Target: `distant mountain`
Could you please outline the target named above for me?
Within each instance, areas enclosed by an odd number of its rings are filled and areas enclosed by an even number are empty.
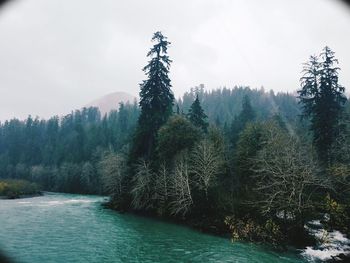
[[[102,115],[108,113],[112,110],[120,108],[119,107],[119,103],[123,102],[126,103],[128,102],[133,103],[136,98],[136,97],[124,92],[115,92],[106,95],[87,104],[83,107],[98,107]]]

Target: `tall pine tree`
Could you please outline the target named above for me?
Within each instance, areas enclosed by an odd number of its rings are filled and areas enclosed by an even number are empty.
[[[239,116],[240,120],[245,124],[248,122],[255,120],[256,114],[251,104],[250,98],[247,95],[243,97],[242,106],[242,110]]]
[[[189,110],[188,117],[192,124],[197,127],[202,129],[205,132],[207,132],[208,124],[206,120],[207,118],[207,116],[201,106],[200,103],[198,95],[198,93],[195,100],[192,104]]]
[[[147,55],[150,59],[149,63],[145,66],[143,70],[148,77],[140,86],[140,103],[141,113],[139,119],[131,157],[134,161],[141,157],[149,160],[154,152],[157,133],[159,129],[168,119],[172,113],[172,110],[174,102],[174,96],[171,90],[170,80],[168,76],[171,61],[167,54],[167,50],[170,43],[165,36],[163,36],[161,32],[156,32],[153,36],[152,41],[156,42]]]
[[[239,115],[235,117],[231,125],[231,144],[234,149],[235,147],[241,133],[249,122],[253,122],[256,116],[256,114],[252,106],[251,105],[250,99],[246,94],[243,98],[242,103],[242,109]]]
[[[340,118],[346,101],[346,98],[344,94],[345,89],[338,82],[338,72],[340,68],[336,66],[338,62],[334,55],[334,53],[329,47],[325,47],[319,57],[313,56],[310,59],[308,63],[306,63],[303,70],[304,74],[300,81],[301,81],[301,88],[298,92],[300,101],[303,107],[303,115],[310,118],[311,124],[311,130],[313,134],[314,143],[317,149],[321,161],[326,164],[331,161],[330,150],[333,143],[336,137]]]

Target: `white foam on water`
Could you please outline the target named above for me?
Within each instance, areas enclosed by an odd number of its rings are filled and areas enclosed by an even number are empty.
[[[349,252],[348,250],[342,249],[332,248],[334,249],[324,249],[322,250],[318,248],[316,249],[311,247],[307,247],[302,253],[303,256],[307,259],[314,262],[317,261],[321,260],[322,261],[329,260],[341,254],[348,254]]]
[[[40,206],[55,206],[69,204],[76,204],[91,203],[95,202],[94,200],[80,199],[72,199],[68,200],[60,201],[55,200],[49,201],[44,201],[40,202]]]
[[[68,200],[64,202],[67,203],[91,203],[95,201],[91,200],[87,200],[75,199],[71,199],[73,200]]]
[[[309,221],[308,224],[311,225],[319,227],[322,227],[321,221],[319,220],[311,220],[313,221]]]
[[[339,231],[334,231],[330,233],[331,238],[335,241],[340,243],[349,244],[350,244],[350,239],[347,238],[344,234]]]
[[[302,255],[307,259],[313,262],[318,261],[322,261],[329,260],[341,254],[350,255],[350,240],[344,234],[339,231],[333,231],[329,232],[323,228],[322,223],[318,220],[314,220],[309,222],[307,226],[305,226],[306,230],[317,239],[318,245],[314,247],[307,247],[303,250]],[[316,226],[318,228],[312,228]]]

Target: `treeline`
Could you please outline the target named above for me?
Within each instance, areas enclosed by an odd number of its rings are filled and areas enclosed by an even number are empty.
[[[138,105],[134,104],[120,104],[118,110],[110,112],[107,116],[101,117],[99,110],[95,108],[85,108],[71,113],[61,118],[56,116],[46,120],[29,117],[23,121],[13,119],[0,125],[0,178],[23,179],[39,183],[45,190],[79,193],[101,193],[102,189],[97,168],[99,161],[106,151],[120,151],[126,145],[135,126],[139,113]]]
[[[87,108],[73,112],[63,117],[55,116],[47,120],[29,117],[23,121],[13,119],[0,124],[0,178],[24,179],[39,183],[44,190],[78,193],[103,193],[101,178],[102,170],[98,167],[101,160],[108,153],[127,153],[130,146],[140,112],[138,104],[126,104],[116,105],[117,109],[112,111],[106,116],[102,116],[97,108]],[[253,98],[253,103],[257,115],[257,119],[264,120],[276,115],[292,124],[300,112],[300,108],[295,97],[288,94],[280,93],[276,95],[272,92],[266,93],[263,89],[257,90],[246,87],[236,87],[232,89],[219,89],[209,93],[202,88],[194,88],[175,103],[172,112],[177,113],[177,106],[180,115],[185,116],[190,109],[186,105],[190,100],[194,100],[198,94],[200,104],[211,110],[205,112],[213,117],[208,117],[207,122],[219,128],[233,140],[240,129],[231,125],[237,125],[237,120],[233,116],[237,117],[242,109],[243,98]]]
[[[338,66],[333,52],[327,46],[319,56],[311,58],[305,66],[297,98],[241,88],[233,90],[219,90],[208,93],[199,88],[185,95],[184,99],[175,104],[168,73],[171,61],[167,55],[168,40],[158,31],[151,39],[156,42],[148,54],[150,61],[144,69],[147,79],[140,85],[140,115],[135,133],[128,153],[113,153],[105,164],[105,181],[111,188],[112,204],[117,210],[138,211],[194,222],[198,226],[215,231],[231,231],[234,239],[258,240],[278,244],[285,242],[307,242],[304,224],[310,219],[322,219],[325,225],[349,232],[350,166],[350,142],[349,103],[344,94],[344,88],[338,84]],[[230,94],[241,94],[240,105],[223,102],[232,98]],[[204,105],[210,110],[206,111]]]
[[[193,88],[176,102],[183,112],[187,112],[198,94],[203,110],[207,113],[209,122],[223,127],[225,124],[229,126],[234,118],[238,115],[242,108],[242,102],[245,97],[249,97],[252,104],[257,109],[256,116],[258,120],[264,120],[275,114],[279,114],[285,118],[289,122],[294,122],[297,116],[301,114],[300,108],[295,94],[281,93],[275,94],[272,90],[267,92],[264,88],[256,89],[252,89],[248,87],[234,87],[233,89],[225,88],[208,91],[205,88],[203,84]]]

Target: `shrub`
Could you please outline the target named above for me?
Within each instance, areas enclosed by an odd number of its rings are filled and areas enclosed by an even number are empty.
[[[8,198],[17,198],[23,195],[27,195],[36,194],[39,192],[38,186],[34,183],[29,182],[24,180],[20,180],[9,179],[5,180],[1,180],[0,183],[0,196],[4,196]]]

